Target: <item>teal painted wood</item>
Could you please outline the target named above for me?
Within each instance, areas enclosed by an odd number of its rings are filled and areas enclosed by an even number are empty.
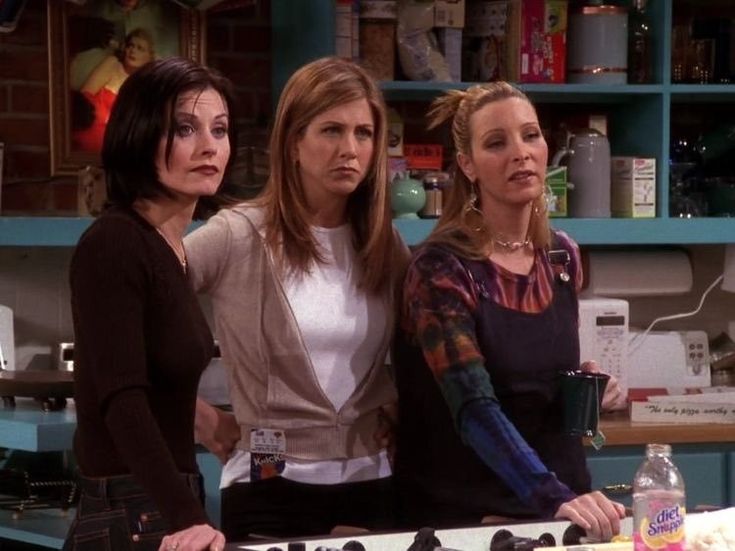
[[[0,246],[74,246],[82,232],[88,227],[91,222],[92,218],[82,217],[0,217]]]
[[[34,247],[51,246],[74,247],[82,233],[87,229],[94,219],[89,217],[0,217],[0,246],[29,246]],[[193,222],[187,230],[192,231],[200,226],[203,222]]]
[[[728,500],[730,506],[735,506],[735,452],[729,452],[728,455],[728,475],[729,479],[728,492]]]
[[[580,219],[556,218],[551,221],[552,226],[567,232],[581,245],[657,245],[680,244],[711,244],[735,242],[735,220],[731,218],[694,218],[690,219],[670,218],[632,219],[616,218]],[[393,220],[394,224],[408,245],[416,245],[428,236],[435,223],[432,219],[420,220]]]
[[[272,82],[273,106],[277,105],[281,90],[292,73],[307,62],[322,56],[333,55],[335,50],[335,23],[334,0],[271,0],[272,54]]]
[[[71,449],[74,431],[76,426],[76,417],[74,408],[71,403],[63,411],[43,412],[38,403],[31,399],[20,399],[16,400],[16,409],[0,409],[0,447],[11,449],[36,452],[43,451],[62,451]]]
[[[580,245],[607,245],[707,244],[730,243],[735,242],[735,218],[694,218],[690,219],[670,218],[635,219],[612,218],[588,219],[557,218],[552,220],[552,225],[569,233]],[[0,246],[56,246],[73,247],[92,219],[76,218],[0,218]],[[417,244],[426,238],[436,222],[432,219],[394,220],[394,224],[409,245]],[[198,227],[199,223],[194,223],[189,230]]]
[[[222,466],[217,457],[203,449],[196,454],[197,464],[204,479],[205,501],[205,507],[210,520],[218,529],[221,525],[221,515],[220,492],[219,486],[221,477]]]
[[[74,517],[75,510],[71,509],[65,512],[58,509],[30,509],[22,513],[16,520],[11,511],[0,509],[0,538],[34,545],[49,549],[61,549],[70,525]],[[5,548],[0,542],[0,550]]]
[[[702,451],[694,451],[690,445],[673,445],[673,459],[685,480],[687,499],[687,508],[693,511],[697,505],[710,505],[725,507],[732,505],[729,490],[734,482],[729,478],[728,467],[728,454],[723,450],[721,445],[703,445],[696,446]],[[587,463],[592,479],[592,488],[597,491],[607,486],[632,485],[635,473],[645,456],[644,445],[604,448],[598,452],[591,449],[587,450]],[[632,495],[610,495],[611,499],[622,502],[628,507],[632,504]]]

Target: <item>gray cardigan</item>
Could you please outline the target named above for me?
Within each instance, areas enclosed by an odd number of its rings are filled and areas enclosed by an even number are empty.
[[[250,451],[250,429],[260,428],[283,429],[286,437],[286,457],[310,460],[355,458],[380,452],[374,436],[378,426],[381,407],[395,402],[397,398],[393,380],[384,361],[392,336],[397,306],[394,302],[395,290],[403,281],[394,281],[384,296],[389,317],[386,321],[381,349],[367,375],[347,402],[337,411],[321,388],[264,240],[262,209],[252,206],[240,205],[219,212],[202,227],[187,236],[185,242],[190,279],[196,291],[210,295],[214,312],[215,328],[229,376],[230,399],[242,433],[237,449]],[[409,253],[396,231],[398,264],[391,262],[398,279],[402,277]]]

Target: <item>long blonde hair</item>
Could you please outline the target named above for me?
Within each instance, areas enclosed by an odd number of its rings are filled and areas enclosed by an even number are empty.
[[[308,272],[313,262],[324,262],[309,226],[310,215],[294,152],[309,123],[321,113],[338,105],[361,99],[367,100],[374,119],[374,152],[370,167],[365,178],[347,200],[347,219],[352,229],[353,241],[362,270],[360,287],[372,293],[383,289],[390,280],[390,270],[375,269],[393,256],[393,239],[388,188],[387,121],[385,103],[377,84],[363,69],[353,62],[335,57],[327,57],[311,62],[297,70],[289,79],[280,97],[270,140],[270,174],[263,193],[255,202],[266,208],[266,242],[275,253],[279,269],[287,271]]]
[[[438,222],[426,241],[446,245],[464,256],[477,259],[484,258],[489,250],[492,250],[492,233],[485,223],[481,213],[469,207],[474,194],[474,185],[460,169],[456,167],[452,186],[445,201],[443,212]],[[454,146],[457,153],[471,155],[471,137],[470,120],[472,115],[487,104],[506,99],[515,98],[521,99],[533,106],[528,98],[523,92],[506,82],[499,81],[472,86],[465,90],[451,90],[434,100],[427,115],[429,122],[428,128],[432,129],[451,119],[452,123],[451,127]],[[545,198],[543,194],[533,201],[533,210],[528,235],[535,247],[544,247],[550,244],[550,232]]]

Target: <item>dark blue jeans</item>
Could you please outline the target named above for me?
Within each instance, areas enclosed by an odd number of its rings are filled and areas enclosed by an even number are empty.
[[[99,478],[80,477],[81,493],[76,515],[65,542],[63,551],[157,551],[163,538],[170,529],[146,491],[136,482],[131,475]],[[200,475],[184,475],[193,493],[201,499],[203,498],[202,483]]]

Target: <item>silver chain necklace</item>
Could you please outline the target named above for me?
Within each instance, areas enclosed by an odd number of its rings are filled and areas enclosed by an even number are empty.
[[[172,242],[159,227],[155,227],[156,230],[161,236],[174,253],[182,268],[186,271],[187,267],[187,261],[186,257],[185,250],[181,242],[177,248]]]

